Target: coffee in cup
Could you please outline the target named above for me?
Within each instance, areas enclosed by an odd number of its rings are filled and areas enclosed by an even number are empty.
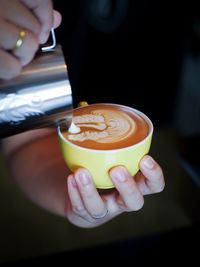
[[[114,186],[109,176],[109,171],[113,166],[122,165],[127,168],[131,175],[134,175],[139,169],[139,162],[144,155],[148,153],[150,147],[153,128],[151,121],[141,112],[129,107],[113,104],[94,104],[75,109],[73,113],[73,122],[79,129],[79,131],[74,133],[69,132],[64,129],[58,128],[58,131],[61,148],[64,158],[71,170],[74,171],[79,167],[83,167],[89,170],[94,180],[97,188],[110,188]]]

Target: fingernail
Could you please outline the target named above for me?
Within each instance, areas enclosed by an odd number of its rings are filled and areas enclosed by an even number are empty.
[[[154,169],[153,168],[155,165],[155,161],[149,156],[147,156],[143,158],[142,162],[146,168],[150,169]]]
[[[73,187],[77,187],[77,185],[76,180],[72,177],[71,176],[70,181]]]
[[[89,184],[90,180],[88,175],[85,171],[81,171],[77,174],[77,178],[79,182],[83,185],[85,185]]]
[[[125,182],[127,180],[127,176],[126,172],[123,167],[119,167],[113,170],[111,170],[111,178],[115,179],[119,182]]]

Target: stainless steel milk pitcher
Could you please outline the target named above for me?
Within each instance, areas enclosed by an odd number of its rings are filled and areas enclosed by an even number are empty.
[[[71,125],[73,105],[72,92],[67,70],[61,46],[56,44],[56,41],[54,31],[51,31],[53,44],[47,47],[43,47],[41,51],[30,64],[23,69],[19,76],[10,80],[0,80],[0,138],[7,137],[28,130],[52,126],[63,125],[67,128]]]

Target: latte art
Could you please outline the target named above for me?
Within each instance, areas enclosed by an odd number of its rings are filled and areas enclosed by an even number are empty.
[[[80,134],[71,134],[67,136],[70,141],[77,141],[82,142],[86,140],[94,140],[99,143],[113,143],[117,142],[126,138],[134,132],[135,124],[132,118],[126,114],[116,111],[100,109],[101,110],[97,110],[93,111],[89,114],[80,116],[74,116],[73,121],[81,130]],[[88,130],[82,130],[84,128],[88,128]]]
[[[118,106],[106,104],[97,104],[95,105],[88,106],[77,109],[74,111],[73,122],[80,130],[78,133],[62,132],[63,136],[68,140],[76,145],[88,148],[95,149],[115,149],[130,146],[140,141],[146,137],[148,133],[148,126],[144,119],[137,114]]]

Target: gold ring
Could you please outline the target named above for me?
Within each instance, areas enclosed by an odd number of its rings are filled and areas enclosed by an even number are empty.
[[[24,39],[26,34],[24,30],[22,30],[24,29],[20,30],[19,37],[14,48],[10,50],[14,51],[13,52],[20,48],[22,46],[23,42]]]

